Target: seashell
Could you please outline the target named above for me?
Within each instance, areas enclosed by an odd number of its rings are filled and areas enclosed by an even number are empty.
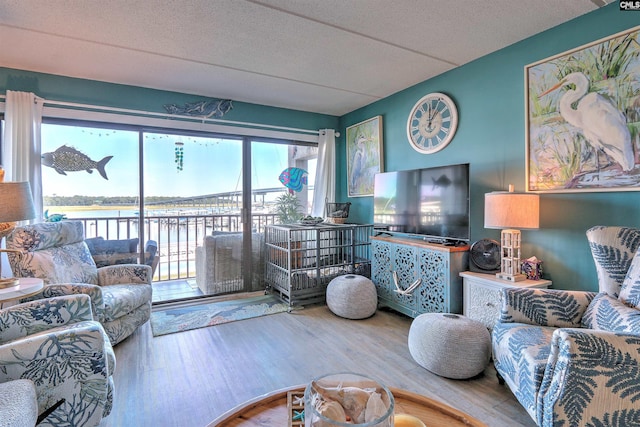
[[[375,389],[364,389],[356,387],[323,387],[314,382],[311,384],[325,400],[333,400],[339,403],[344,409],[346,415],[355,423],[364,423],[366,406],[370,396]]]
[[[370,422],[375,420],[383,416],[387,412],[388,408],[383,401],[380,394],[375,392],[370,394],[370,396],[367,402],[365,412],[365,422]]]
[[[340,403],[336,401],[331,400],[327,401],[321,401],[319,405],[315,407],[318,413],[327,418],[332,420],[337,421],[344,423],[347,419],[344,409]]]

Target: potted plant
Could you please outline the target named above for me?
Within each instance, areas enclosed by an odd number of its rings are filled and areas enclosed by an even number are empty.
[[[298,221],[302,215],[301,211],[302,207],[297,197],[293,194],[285,193],[278,197],[275,202],[276,203],[274,212],[277,216],[278,222],[281,224],[289,224]]]

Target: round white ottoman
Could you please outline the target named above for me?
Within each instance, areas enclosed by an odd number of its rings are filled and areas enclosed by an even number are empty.
[[[377,292],[375,286],[371,280],[363,276],[350,274],[336,277],[328,284],[326,292],[326,302],[330,310],[337,315],[349,319],[363,319],[371,316],[375,313],[377,306]]]
[[[461,315],[440,313],[424,313],[414,319],[411,325],[408,338],[408,344],[410,353],[416,362],[426,369],[440,376],[453,379],[464,379],[473,377],[481,373],[489,363],[491,352],[491,340],[489,331],[483,324]]]

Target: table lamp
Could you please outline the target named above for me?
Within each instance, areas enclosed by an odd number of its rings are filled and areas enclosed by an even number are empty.
[[[498,278],[515,282],[525,280],[526,276],[521,273],[521,234],[520,229],[539,229],[539,195],[532,193],[520,193],[514,192],[513,185],[509,185],[509,192],[493,192],[485,194],[485,228],[501,229],[501,271],[495,275]]]
[[[16,226],[15,222],[34,218],[36,215],[31,193],[29,182],[0,182],[0,241],[14,230]],[[2,279],[0,269],[0,288],[4,288],[17,285],[19,281],[14,278]],[[6,249],[0,249],[0,252],[20,252]]]

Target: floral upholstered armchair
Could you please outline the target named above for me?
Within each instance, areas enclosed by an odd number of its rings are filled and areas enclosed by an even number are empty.
[[[18,227],[7,237],[6,248],[16,250],[21,253],[9,253],[8,258],[15,277],[34,277],[43,279],[46,286],[41,294],[36,295],[33,299],[82,293],[90,296],[95,319],[101,322],[113,346],[131,334],[141,325],[150,319],[152,291],[151,280],[151,266],[138,264],[121,264],[97,268],[84,239],[83,223],[79,221],[62,221],[51,223],[42,223]]]
[[[608,253],[607,268],[621,278],[617,289],[608,282],[598,293],[544,289],[507,288],[503,290],[502,309],[499,320],[492,332],[493,357],[497,372],[537,424],[542,427],[601,426],[623,426],[640,425],[640,249],[640,230],[617,227],[600,227],[600,233],[610,233],[614,238],[605,240],[609,243],[591,249],[599,269],[603,266],[603,253]],[[631,258],[623,255],[630,249],[635,252]],[[610,274],[599,271],[599,280]],[[592,242],[593,229],[587,233]]]
[[[115,356],[109,340],[100,323],[93,320],[90,301],[88,295],[75,295],[31,301],[0,310],[0,383],[21,379],[30,380],[35,386],[39,413],[53,409],[38,426],[95,426],[111,412],[114,387],[112,377],[115,367]],[[4,406],[10,403],[2,402]]]

